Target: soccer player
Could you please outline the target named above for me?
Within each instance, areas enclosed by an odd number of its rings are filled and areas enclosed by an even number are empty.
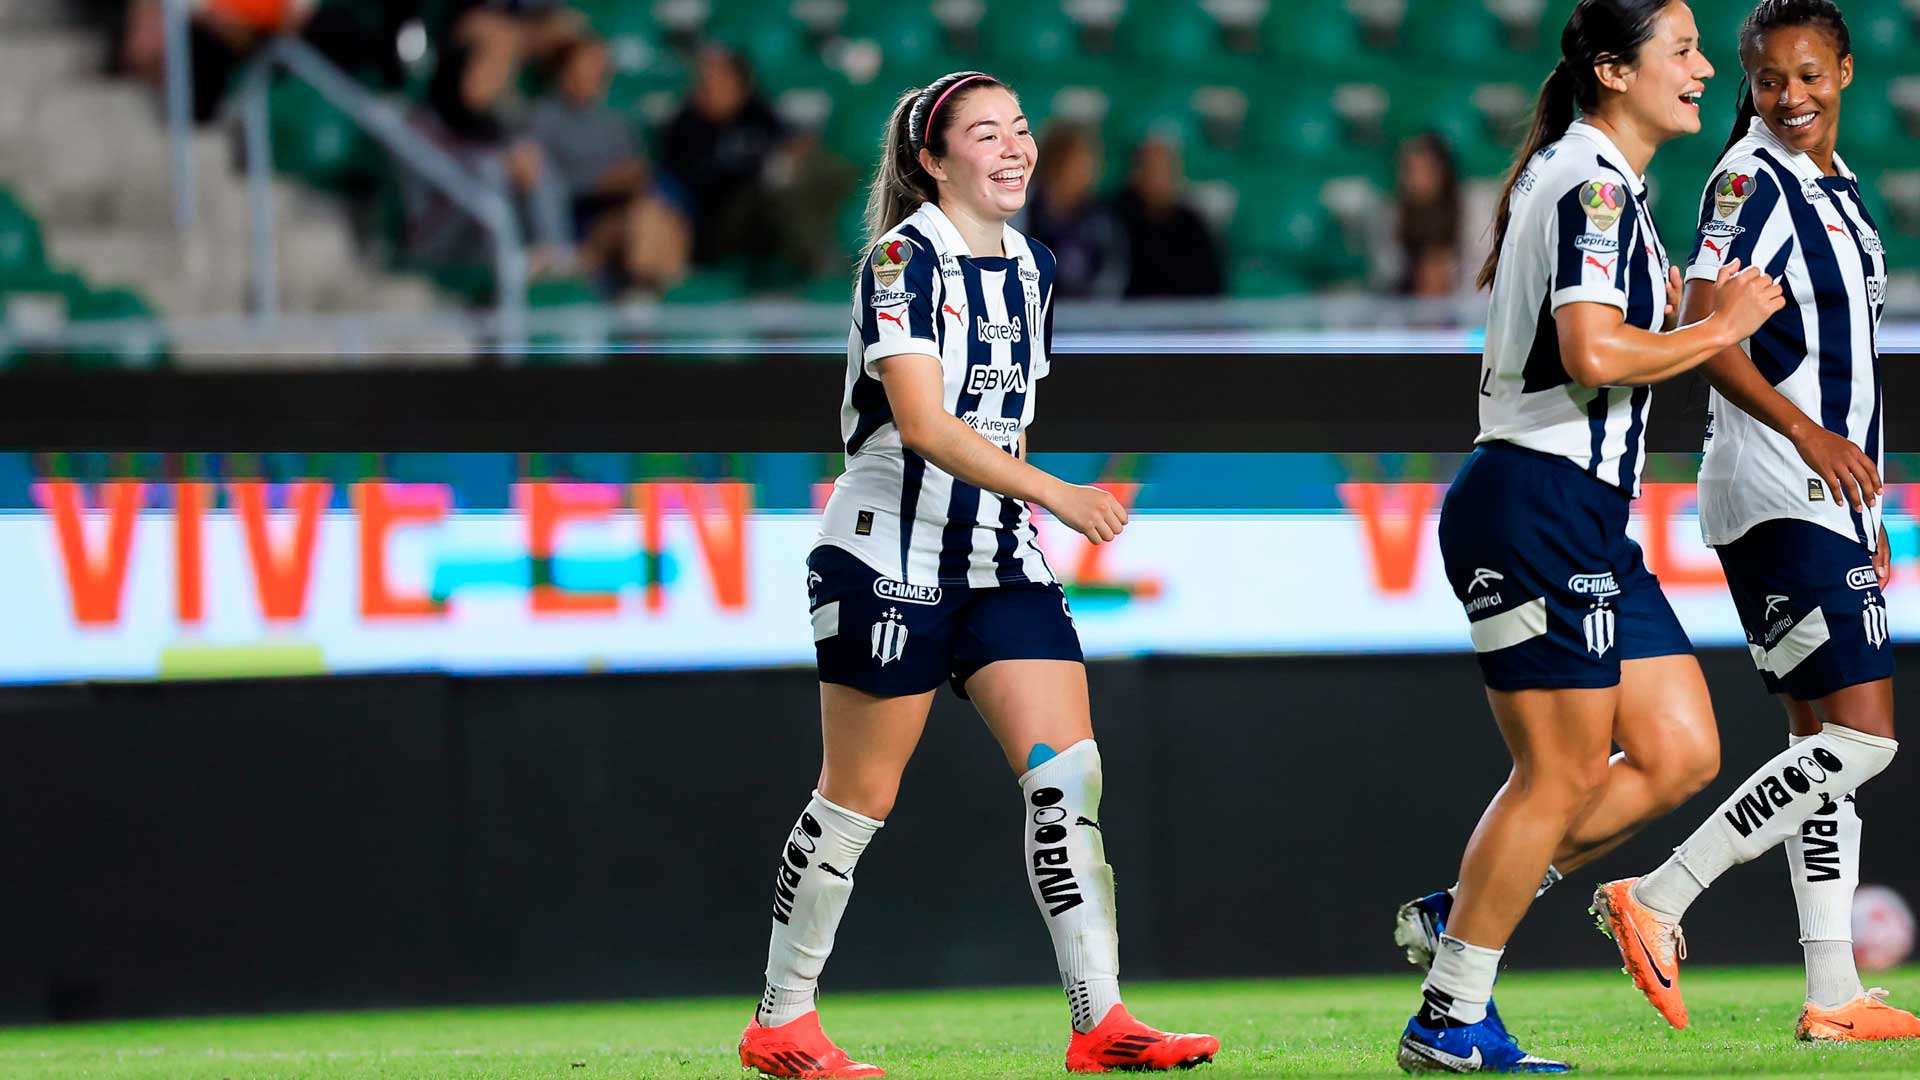
[[[1397,1060],[1408,1071],[1562,1072],[1569,1066],[1525,1053],[1489,1006],[1502,951],[1553,859],[1588,859],[1699,789],[1716,769],[1717,748],[1707,691],[1687,638],[1625,529],[1642,462],[1650,385],[1688,370],[1748,335],[1782,304],[1780,288],[1759,271],[1718,274],[1713,316],[1665,333],[1681,292],[1644,204],[1644,171],[1662,142],[1700,130],[1697,101],[1714,69],[1699,50],[1694,18],[1685,4],[1658,0],[1579,0],[1561,35],[1561,59],[1541,89],[1532,127],[1496,212],[1493,249],[1478,279],[1492,291],[1480,394],[1479,444],[1445,498],[1439,533],[1446,573],[1466,612],[1493,714],[1514,759],[1513,771],[1482,817],[1462,860],[1458,886],[1444,914],[1420,1009],[1404,1029]]]
[[[1672,956],[1641,944],[1679,938],[1680,919],[1696,897],[1730,867],[1785,843],[1806,961],[1806,1002],[1795,1029],[1801,1039],[1868,1040],[1920,1037],[1920,1018],[1882,1002],[1885,990],[1864,990],[1852,956],[1851,905],[1859,873],[1861,827],[1853,792],[1887,766],[1896,750],[1884,587],[1891,563],[1879,509],[1882,409],[1876,334],[1888,274],[1883,248],[1856,179],[1836,152],[1843,92],[1855,74],[1848,33],[1840,9],[1828,0],[1761,0],[1742,27],[1738,46],[1747,86],[1727,149],[1704,194],[1682,313],[1698,319],[1715,308],[1710,282],[1732,261],[1745,260],[1781,279],[1793,299],[1743,344],[1719,352],[1703,368],[1713,387],[1711,421],[1698,485],[1702,532],[1719,556],[1761,677],[1787,708],[1790,746],[1754,772],[1659,868],[1642,878],[1607,883],[1595,895],[1595,910],[1616,940],[1635,983],[1675,1028],[1688,1025]]]
[[[1026,462],[1025,431],[1033,419],[1037,382],[1048,373],[1055,263],[1052,253],[1006,224],[1023,205],[1037,150],[1018,99],[1005,84],[981,72],[955,72],[900,97],[888,124],[866,214],[871,245],[855,288],[842,426],[847,463],[826,508],[806,576],[821,685],[823,761],[817,788],[789,833],[777,868],[765,993],[739,1044],[741,1064],[780,1077],[880,1077],[881,1069],[853,1061],[821,1032],[815,990],[852,889],[857,861],[888,815],[940,683],[973,700],[1019,781],[1025,871],[1051,936],[1072,1017],[1066,1067],[1073,1072],[1171,1068],[1211,1060],[1220,1043],[1210,1035],[1168,1034],[1141,1024],[1120,1001],[1114,884],[1100,832],[1101,760],[1091,727],[1082,653],[1065,596],[1037,546],[1028,503],[1037,503],[1096,545],[1114,539],[1128,522],[1124,507],[1105,490],[1065,483]]]

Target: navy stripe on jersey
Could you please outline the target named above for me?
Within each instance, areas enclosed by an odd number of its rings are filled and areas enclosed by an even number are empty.
[[[1769,173],[1761,171],[1756,178],[1756,188],[1736,216],[1737,221],[1747,222],[1746,231],[1734,237],[1723,263],[1734,258],[1740,258],[1744,267],[1755,264],[1755,253],[1764,228],[1781,196],[1781,184]]]
[[[1523,369],[1523,393],[1532,393],[1561,386],[1572,381],[1565,368],[1558,343],[1558,325],[1551,308],[1552,290],[1548,290],[1542,298],[1531,347]]]
[[[1874,461],[1879,462],[1883,377],[1881,359],[1877,346],[1877,321],[1884,308],[1884,289],[1879,304],[1872,308],[1867,319],[1869,339],[1873,347],[1872,361],[1874,372],[1874,404],[1864,442],[1864,452]],[[1872,281],[1877,275],[1874,261],[1851,218],[1842,209],[1841,216],[1859,249],[1864,279]],[[1878,228],[1867,208],[1856,181],[1848,181],[1845,188],[1862,221],[1877,234]]]
[[[956,478],[952,484],[939,564],[939,576],[942,583],[964,584],[972,553],[974,528],[978,523],[981,492],[979,488]],[[979,408],[982,394],[966,389],[974,385],[973,370],[992,364],[992,346],[977,333],[968,332],[963,324],[967,345],[967,363],[961,379],[961,389],[956,399],[954,415],[963,417]],[[967,301],[966,311],[977,319],[985,319],[986,310],[981,271],[977,260],[963,258],[958,260]]]
[[[1018,499],[1002,495],[999,519],[1001,525],[994,556],[997,580],[1005,583],[1029,581],[1016,554],[1015,529],[1019,525],[1023,509]],[[1033,327],[1028,324],[1027,331],[1011,344],[1011,365],[1021,373],[1016,390],[1009,389],[1003,396],[1001,417],[1017,419],[1024,413],[1028,389],[1032,384],[1032,363]],[[1017,269],[1007,271],[1003,278],[1003,301],[1009,314],[1026,312],[1024,287]],[[1018,441],[1007,449],[1018,456]]]
[[[1795,242],[1790,237],[1763,269],[1782,287],[1785,306],[1758,329],[1749,341],[1751,358],[1762,375],[1773,385],[1777,386],[1795,372],[1806,357],[1804,322],[1787,278],[1787,273]]]
[[[917,508],[927,464],[924,458],[914,452],[902,447],[903,462],[899,527],[900,571],[899,581],[910,581],[909,564],[914,524],[917,517]]]
[[[1566,237],[1578,236],[1585,231],[1585,213],[1579,200],[1581,189],[1577,187],[1561,198],[1556,207],[1558,221],[1557,240],[1558,255],[1553,287],[1549,292],[1579,286],[1583,275],[1583,251],[1576,246],[1565,242]],[[1628,231],[1623,225],[1619,234],[1625,236]],[[1564,369],[1561,380],[1565,381]]]
[[[1632,196],[1632,182],[1603,158],[1595,158],[1601,166],[1621,176],[1623,189],[1630,194],[1623,201],[1621,217],[1617,226],[1620,246],[1614,271],[1616,288],[1629,296],[1625,319],[1627,324],[1645,329],[1652,326],[1650,314],[1639,301],[1647,268],[1643,242],[1639,237],[1640,212],[1638,200]],[[1604,455],[1607,421],[1611,412],[1612,394],[1608,387],[1598,387],[1588,406],[1590,449],[1589,474],[1598,478]],[[1621,458],[1620,480],[1631,489],[1635,474],[1630,467],[1637,455],[1635,416],[1630,422]]]

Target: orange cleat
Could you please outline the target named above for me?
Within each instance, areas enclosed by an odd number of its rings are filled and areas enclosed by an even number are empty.
[[[1637,877],[1605,883],[1596,890],[1590,910],[1601,930],[1616,941],[1627,973],[1657,1011],[1676,1029],[1686,1029],[1689,1019],[1679,986],[1679,961],[1686,956],[1685,940],[1678,925],[1665,922],[1631,896],[1631,888]]]
[[[824,1035],[815,1009],[785,1024],[764,1028],[755,1017],[744,1030],[739,1046],[741,1065],[767,1077],[816,1079],[821,1078],[862,1078],[885,1077],[884,1070],[874,1065],[856,1062]]]
[[[1872,988],[1860,996],[1836,1008],[1828,1009],[1810,1003],[1806,1004],[1796,1024],[1795,1037],[1800,1040],[1867,1041],[1920,1038],[1920,1018],[1910,1012],[1892,1007],[1883,1000],[1889,992],[1883,988]]]
[[[1115,1004],[1091,1033],[1072,1033],[1066,1059],[1066,1069],[1073,1073],[1101,1073],[1113,1071],[1163,1071],[1175,1068],[1190,1068],[1211,1061],[1219,1049],[1219,1040],[1212,1035],[1167,1033],[1152,1028],[1136,1020],[1123,1005]]]

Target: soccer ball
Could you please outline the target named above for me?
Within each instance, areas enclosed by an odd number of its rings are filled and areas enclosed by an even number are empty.
[[[1864,885],[1857,889],[1853,905],[1852,922],[1856,963],[1863,970],[1878,970],[1893,967],[1905,961],[1913,950],[1916,929],[1914,913],[1899,894],[1888,886]]]

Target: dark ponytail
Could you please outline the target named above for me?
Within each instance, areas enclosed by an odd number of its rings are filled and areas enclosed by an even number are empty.
[[[1840,8],[1830,0],[1761,0],[1743,22],[1738,35],[1738,51],[1744,71],[1750,72],[1759,52],[1761,36],[1775,29],[1816,25],[1826,30],[1833,39],[1837,56],[1842,59],[1851,55],[1850,34]],[[1758,112],[1752,97],[1750,80],[1743,78],[1737,115],[1723,153],[1745,136]]]
[[[1520,174],[1539,151],[1563,137],[1571,125],[1576,102],[1572,76],[1565,61],[1561,60],[1541,85],[1529,131],[1505,179],[1495,212],[1491,248],[1477,276],[1476,287],[1485,288],[1492,284],[1509,222],[1512,195]]]
[[[897,100],[888,121],[882,143],[881,158],[869,192],[865,216],[865,244],[869,249],[924,202],[938,201],[937,182],[920,166],[919,151],[924,148],[937,158],[946,156],[948,126],[944,119],[954,116],[960,102],[979,88],[1004,85],[998,80],[975,70],[949,73],[925,87],[907,89]]]
[[[1578,0],[1561,34],[1561,58],[1542,85],[1536,103],[1531,127],[1506,177],[1494,217],[1491,248],[1475,282],[1482,289],[1492,284],[1510,218],[1512,196],[1520,176],[1536,153],[1565,135],[1575,118],[1574,113],[1591,114],[1600,104],[1600,88],[1595,68],[1602,63],[1637,63],[1640,47],[1653,36],[1656,17],[1677,0]]]

